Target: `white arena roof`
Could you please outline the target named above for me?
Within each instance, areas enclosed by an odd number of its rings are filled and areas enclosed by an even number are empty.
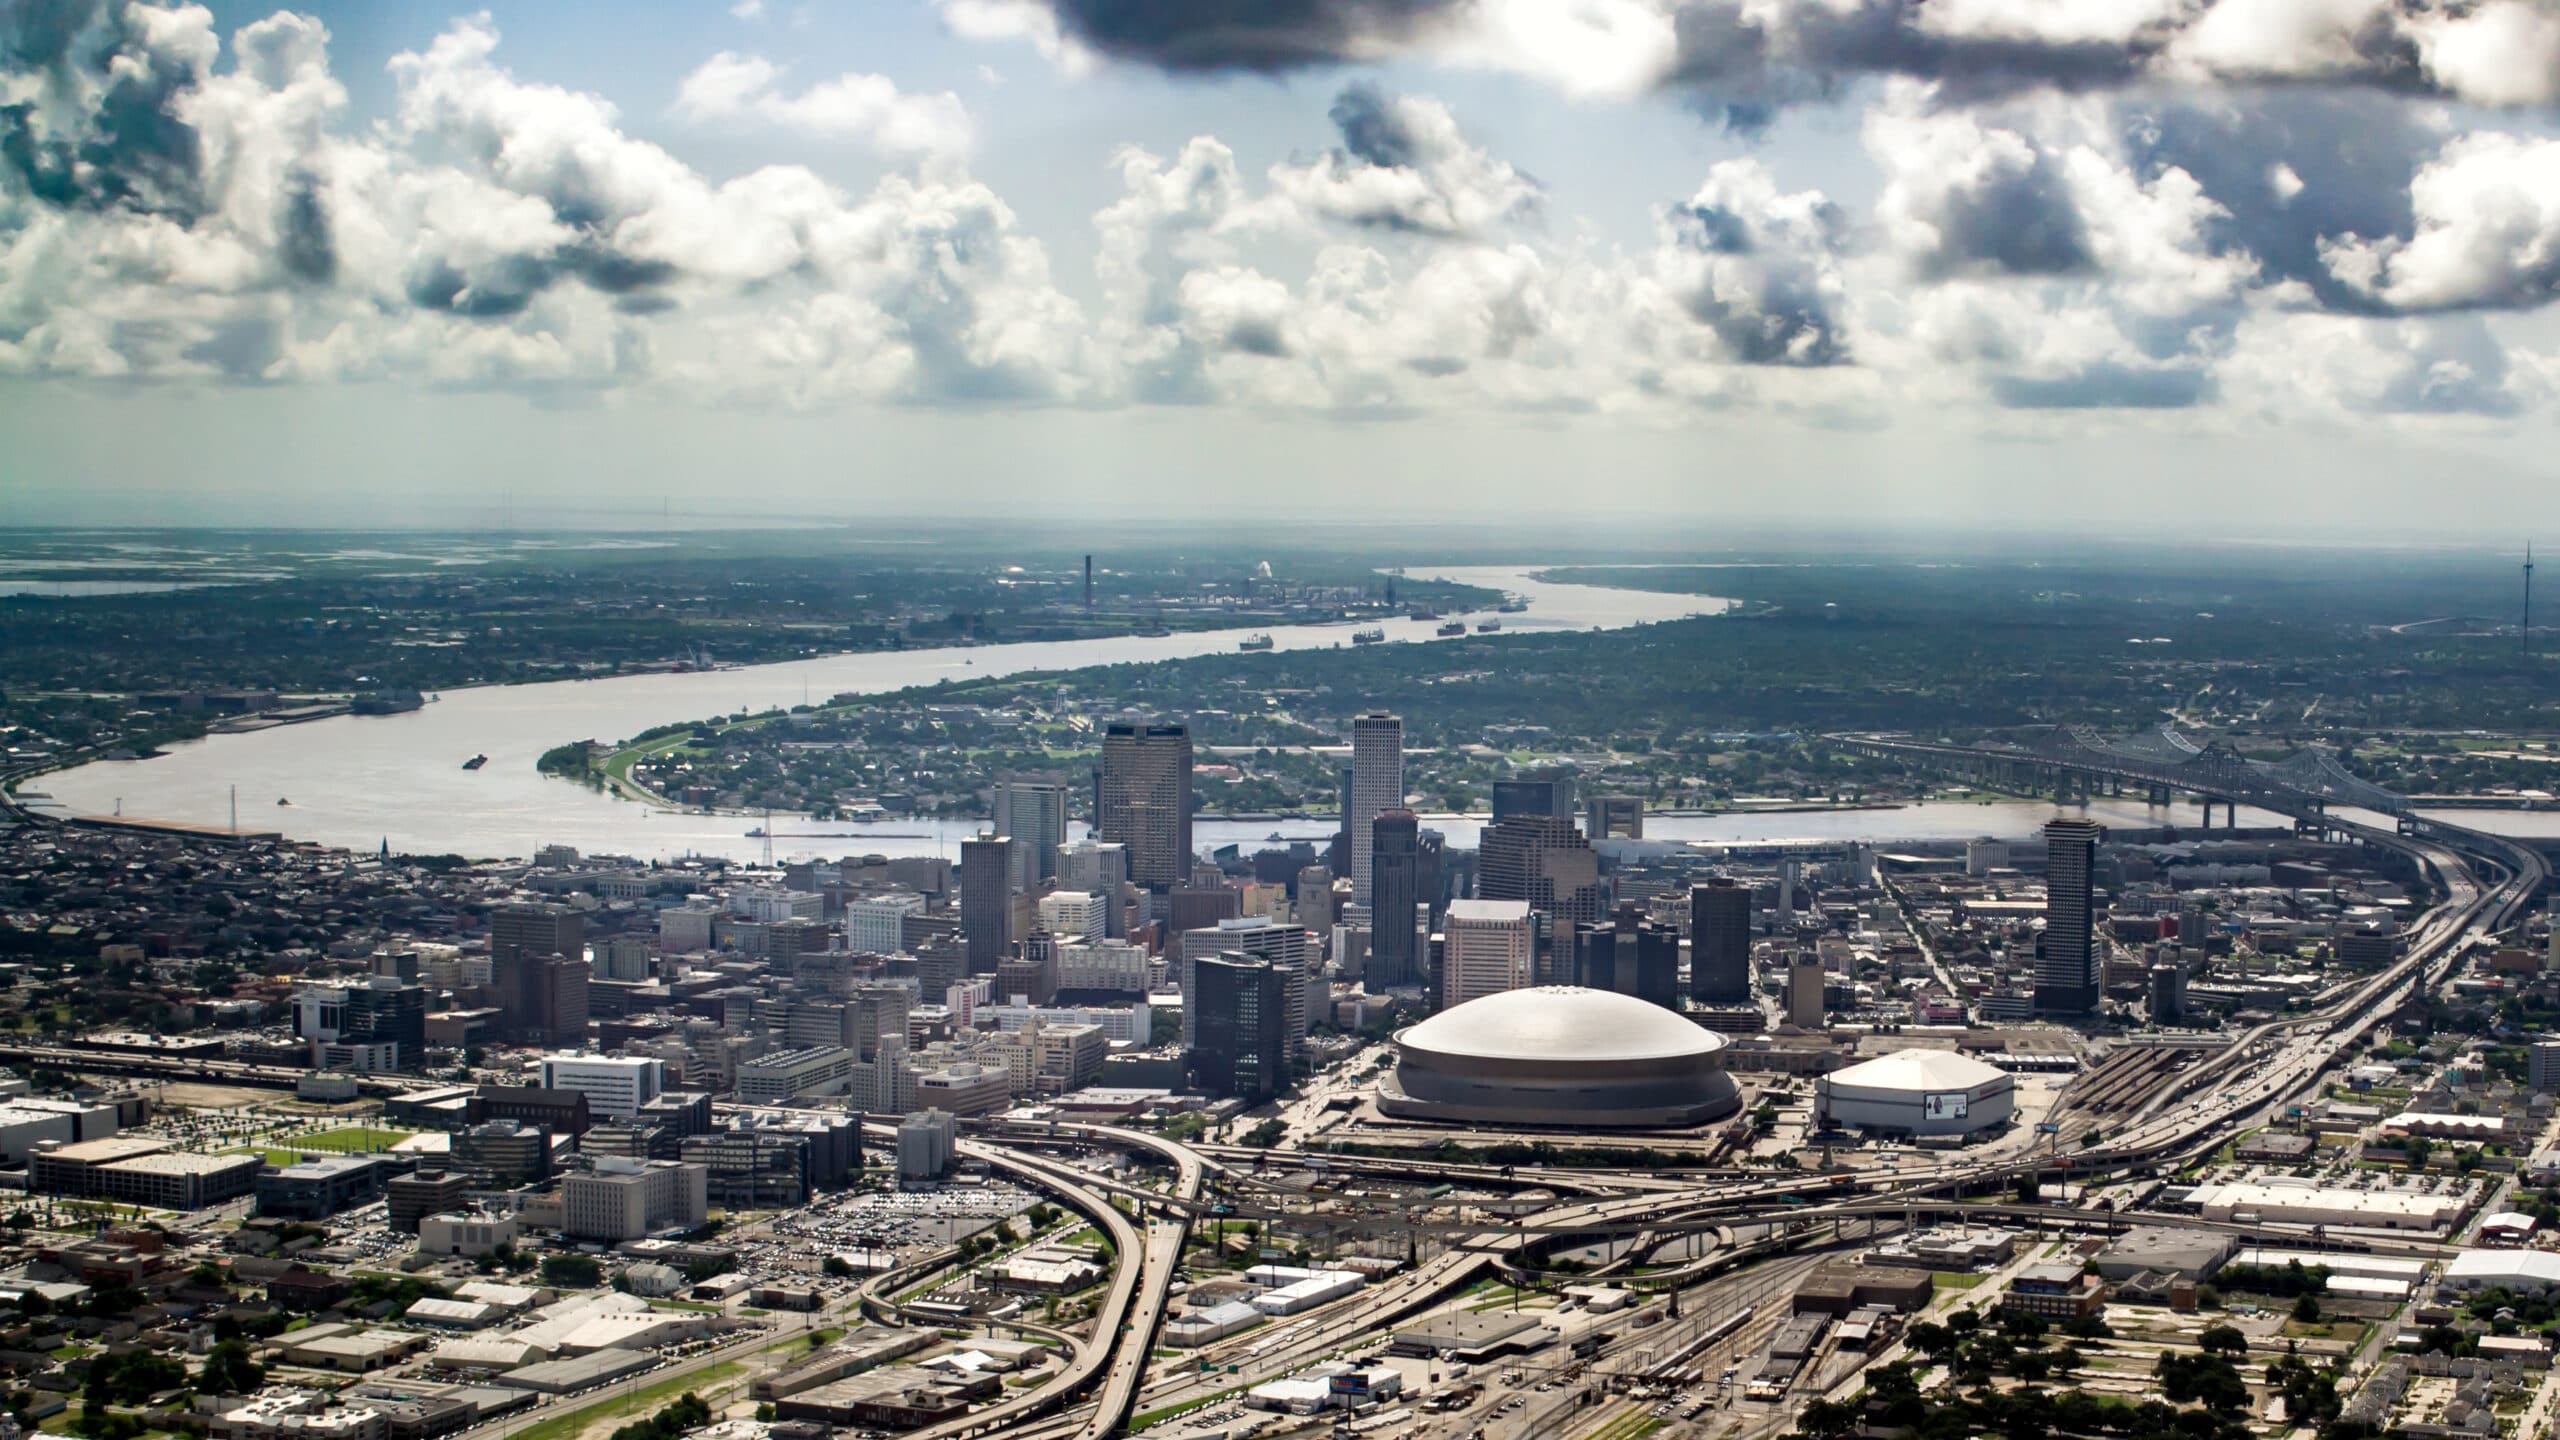
[[[1483,996],[1427,1018],[1399,1036],[1399,1044],[1443,1055],[1497,1059],[1589,1062],[1687,1058],[1712,1053],[1728,1043],[1724,1036],[1695,1024],[1672,1011],[1626,994],[1572,986],[1535,986]]]
[[[2008,1072],[1951,1051],[1912,1048],[1831,1072],[1827,1078],[1835,1092],[1844,1087],[1915,1092],[1941,1092],[1964,1091],[2005,1078]]]

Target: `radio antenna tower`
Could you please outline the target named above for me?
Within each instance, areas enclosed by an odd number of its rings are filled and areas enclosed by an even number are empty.
[[[2533,653],[2531,641],[2531,584],[2534,568],[2531,546],[2528,539],[2522,568],[2523,582],[2523,606],[2520,639],[2523,655],[2529,662]]]

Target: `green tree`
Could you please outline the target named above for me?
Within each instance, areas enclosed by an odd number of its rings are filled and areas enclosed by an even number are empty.
[[[213,1394],[238,1396],[253,1394],[263,1384],[264,1370],[254,1360],[250,1348],[244,1340],[232,1339],[218,1342],[208,1354],[199,1377],[199,1388]]]
[[[592,1288],[602,1281],[602,1269],[598,1261],[591,1257],[573,1254],[559,1254],[544,1257],[540,1265],[540,1274],[546,1284],[567,1288]]]

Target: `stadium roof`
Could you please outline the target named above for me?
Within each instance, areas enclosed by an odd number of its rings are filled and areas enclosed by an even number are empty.
[[[1835,1071],[1826,1078],[1831,1086],[1928,1092],[1964,1091],[2007,1077],[2003,1070],[1951,1051],[1912,1048]]]
[[[1688,1058],[1713,1052],[1728,1043],[1722,1035],[1696,1025],[1675,1012],[1628,995],[1574,986],[1537,986],[1483,996],[1432,1016],[1398,1035],[1399,1045],[1441,1054],[1502,1059],[1593,1061]]]

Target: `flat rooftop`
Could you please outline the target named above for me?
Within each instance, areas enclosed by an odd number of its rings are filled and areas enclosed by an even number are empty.
[[[95,1140],[62,1145],[48,1150],[39,1150],[36,1154],[60,1160],[96,1165],[129,1160],[169,1150],[169,1142],[142,1136],[114,1136]]]
[[[1474,1348],[1499,1342],[1538,1327],[1540,1321],[1533,1315],[1494,1312],[1455,1312],[1427,1318],[1397,1331],[1396,1339],[1451,1348]]]
[[[220,1174],[243,1169],[262,1169],[266,1162],[261,1155],[206,1155],[184,1152],[147,1153],[102,1167],[126,1173],[144,1173],[168,1175],[205,1175]]]

